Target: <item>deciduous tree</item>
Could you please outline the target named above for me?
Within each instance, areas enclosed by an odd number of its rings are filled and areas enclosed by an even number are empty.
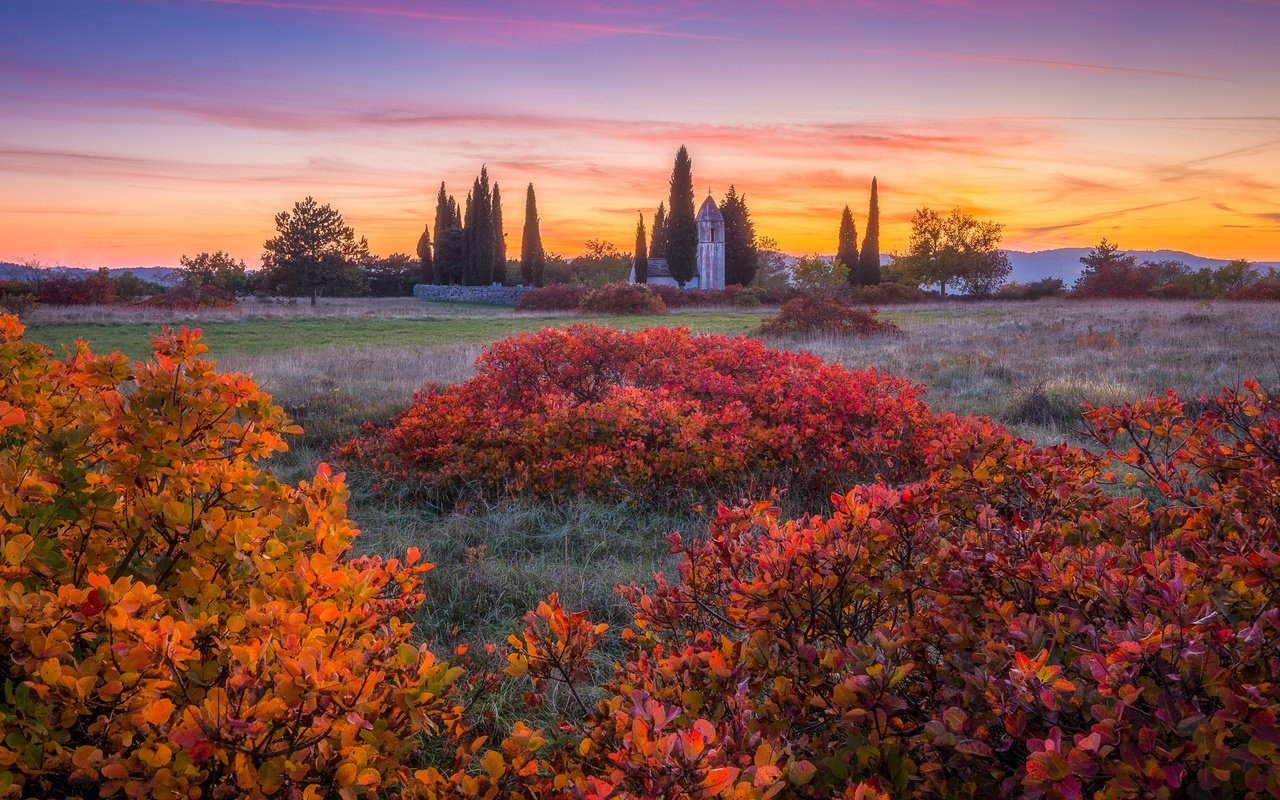
[[[957,284],[967,295],[988,296],[1004,282],[1012,270],[1007,255],[998,247],[1001,237],[1002,226],[995,222],[979,220],[955,208],[946,218],[926,207],[918,210],[915,214],[907,254],[894,257],[893,268],[904,280],[919,285],[937,285],[944,297],[949,284]]]

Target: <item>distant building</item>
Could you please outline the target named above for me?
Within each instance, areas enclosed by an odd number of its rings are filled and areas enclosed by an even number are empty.
[[[696,273],[685,285],[685,289],[722,289],[725,285],[725,225],[723,216],[713,198],[709,194],[701,206],[696,218],[698,234]],[[671,274],[666,258],[649,258],[648,263],[648,285],[679,286]],[[635,282],[635,266],[633,262],[629,278],[630,282]]]

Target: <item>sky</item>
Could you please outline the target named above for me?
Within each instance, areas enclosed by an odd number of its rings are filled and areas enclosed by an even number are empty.
[[[905,247],[916,208],[959,209],[1004,224],[1005,247],[1028,250],[1095,245],[1104,236],[1128,249],[1179,249],[1222,259],[1280,260],[1280,0],[792,0],[499,0],[3,0],[0,8],[0,260],[91,266],[175,265],[180,256],[222,249],[256,267],[277,215],[308,195],[336,207],[376,253],[413,252],[442,180],[461,202],[483,163],[501,188],[509,253],[518,252],[526,186],[534,183],[545,249],[569,257],[597,238],[631,251],[638,212],[648,221],[667,192],[674,153],[682,143],[690,149],[697,195],[744,192],[758,231],[789,253],[834,252],[841,209],[848,203],[864,231],[871,178],[879,180],[883,253]]]

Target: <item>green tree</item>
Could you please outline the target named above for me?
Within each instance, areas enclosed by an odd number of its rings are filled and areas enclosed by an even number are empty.
[[[834,288],[845,284],[848,279],[848,267],[838,259],[827,259],[815,254],[797,259],[792,266],[791,271],[792,280],[800,288],[811,290],[820,290]]]
[[[651,258],[666,258],[666,211],[664,202],[660,202],[654,218],[651,233],[649,252]]]
[[[368,244],[364,236],[357,239],[353,229],[347,225],[339,212],[328,205],[320,205],[310,196],[295,205],[292,210],[279,213],[275,218],[277,235],[264,243],[263,269],[270,286],[289,294],[309,294],[312,306],[316,305],[320,294],[361,294],[365,287],[365,265],[369,258]]]
[[[638,284],[646,284],[648,280],[647,252],[647,238],[643,216],[641,212],[636,229],[636,239],[634,257],[634,281]]]
[[[494,234],[494,249],[495,253],[491,279],[493,284],[506,285],[506,266],[507,262],[505,236],[503,229],[500,193],[499,186],[495,181],[493,187],[491,217]]]
[[[384,297],[412,296],[414,284],[419,282],[421,274],[420,260],[406,254],[398,253],[384,257],[375,257],[370,260],[367,269],[369,292],[373,297]]]
[[[1122,252],[1117,245],[1104,238],[1089,253],[1080,258],[1083,268],[1073,287],[1073,292],[1079,296],[1114,297],[1130,297],[1145,295],[1146,287],[1139,286],[1136,279],[1137,267],[1136,256]]]
[[[850,266],[849,279],[851,283],[856,283],[858,274],[859,256],[856,226],[850,208],[847,204],[843,209],[839,228],[836,258],[845,264]]]
[[[541,240],[534,186],[530,183],[527,189],[525,217],[522,235],[521,260],[521,272],[524,285],[539,287],[544,286],[544,274],[546,259]]]
[[[1254,284],[1263,277],[1250,261],[1243,259],[1236,259],[1214,270],[1212,284],[1215,295],[1219,295]]]
[[[611,283],[626,281],[630,270],[632,254],[621,251],[612,243],[607,241],[594,239],[586,241],[584,252],[571,260],[571,282],[596,287]]]
[[[418,241],[416,251],[419,261],[420,278],[422,283],[431,284],[436,283],[430,231],[430,225],[424,225],[424,229]]]
[[[879,220],[878,187],[877,179],[873,177],[871,188],[869,208],[865,238],[856,263],[856,267],[852,267],[854,273],[853,282],[859,285],[874,285],[880,283],[881,279],[879,241]]]
[[[244,261],[236,259],[221,250],[213,253],[203,252],[193,257],[181,256],[179,271],[183,284],[192,289],[198,289],[208,286],[234,294],[245,294],[250,290],[251,281]]]
[[[669,214],[665,224],[665,255],[670,273],[681,288],[696,275],[698,237],[696,225],[691,161],[686,148],[681,145],[676,156],[670,183]]]
[[[759,268],[753,285],[762,288],[783,288],[789,285],[791,277],[787,264],[786,257],[779,249],[776,240],[771,237],[760,237],[757,242],[759,257]]]
[[[754,279],[758,268],[759,256],[755,239],[755,228],[746,203],[745,195],[737,195],[735,186],[731,185],[720,206],[725,226],[725,285],[750,285]]]
[[[461,215],[457,202],[453,197],[447,194],[445,185],[442,181],[437,198],[434,233],[435,246],[434,259],[436,282],[445,285],[455,285],[463,282],[465,253],[465,243]]]
[[[967,295],[988,296],[1002,284],[1012,270],[1007,256],[998,246],[1002,236],[1002,226],[992,221],[980,221],[956,208],[945,218],[926,207],[918,210],[914,218],[907,254],[894,257],[893,268],[905,281],[919,285],[938,285],[942,295],[946,296],[948,284],[956,284]]]
[[[474,286],[489,285],[492,280],[496,256],[495,237],[492,215],[492,197],[487,168],[482,166],[482,170],[475,180],[467,205],[467,215],[465,224],[467,253],[467,270],[465,284]]]

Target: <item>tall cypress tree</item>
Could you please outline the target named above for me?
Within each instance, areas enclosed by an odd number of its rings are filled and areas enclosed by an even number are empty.
[[[459,267],[459,284],[467,286],[473,285],[472,276],[472,258],[474,251],[474,242],[476,229],[475,220],[475,206],[474,197],[478,190],[478,178],[473,181],[473,186],[465,200],[465,209],[463,213],[463,245]]]
[[[857,232],[850,208],[847,204],[843,209],[839,229],[836,257],[845,267],[847,271],[847,279],[850,284],[857,284],[859,251],[857,244]]]
[[[420,276],[423,283],[432,284],[436,282],[429,224],[424,226],[424,230],[418,242],[416,251],[420,262]]]
[[[650,241],[649,254],[651,258],[666,258],[666,216],[665,203],[661,201],[654,218]]]
[[[877,179],[873,177],[871,189],[869,210],[866,233],[858,260],[857,275],[856,283],[860,285],[875,285],[881,282],[879,243],[879,215]]]
[[[755,242],[755,228],[745,201],[745,195],[738,195],[732,184],[719,208],[724,218],[725,230],[725,285],[749,285],[755,277],[758,264],[758,252]]]
[[[505,235],[503,228],[499,185],[495,182],[493,186],[491,219],[494,230],[494,239],[495,257],[492,274],[492,283],[505,284],[506,278],[507,256],[506,252]]]
[[[668,218],[665,225],[665,252],[668,266],[672,276],[682,288],[697,273],[697,257],[698,237],[695,218],[692,167],[686,147],[682,145],[676,154],[670,185]]]
[[[493,276],[495,255],[495,236],[492,217],[492,196],[486,167],[482,167],[480,174],[475,180],[471,195],[468,199],[466,229],[467,255],[466,285],[478,286],[491,284]]]
[[[437,200],[434,233],[434,253],[435,281],[441,284],[456,284],[461,282],[461,272],[464,250],[462,222],[456,200],[448,194],[442,181]]]
[[[647,267],[648,257],[646,250],[646,232],[642,212],[639,217],[636,231],[636,240],[634,254],[634,281],[638,284],[646,284],[648,279],[648,271]]]
[[[543,270],[546,263],[541,241],[534,187],[531,182],[527,189],[526,206],[521,249],[521,272],[524,285],[540,287],[543,285]]]

